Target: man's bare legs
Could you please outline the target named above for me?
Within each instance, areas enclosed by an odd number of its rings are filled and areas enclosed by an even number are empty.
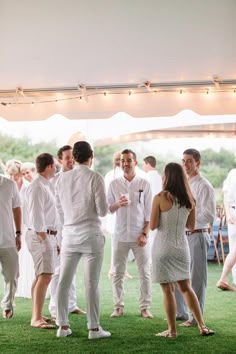
[[[32,311],[31,326],[36,327],[41,324],[45,322],[43,318],[43,314],[42,314],[44,302],[45,302],[46,292],[49,284],[51,280],[52,274],[43,273],[36,277],[32,285]]]

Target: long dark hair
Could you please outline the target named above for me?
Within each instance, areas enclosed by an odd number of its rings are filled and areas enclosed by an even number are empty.
[[[195,204],[195,201],[192,194],[184,171],[181,165],[177,163],[172,163],[167,164],[164,169],[164,175],[165,177],[163,185],[163,190],[169,192],[171,196],[175,197],[174,198],[178,203],[181,207],[184,206],[189,209],[192,209]]]

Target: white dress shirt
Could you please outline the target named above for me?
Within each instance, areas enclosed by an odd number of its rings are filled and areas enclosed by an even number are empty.
[[[110,184],[108,192],[108,202],[109,206],[118,201],[121,196],[125,194],[129,193],[129,198],[131,202],[128,206],[122,207],[116,210],[116,222],[114,234],[115,239],[124,242],[136,242],[138,237],[143,231],[143,229],[145,222],[150,220],[152,196],[150,185],[148,181],[142,178],[135,176],[130,182],[122,176],[112,181]]]
[[[152,198],[159,193],[162,189],[162,179],[160,175],[157,170],[151,170],[147,172],[147,177],[149,182],[151,186],[152,196]]]
[[[47,230],[57,230],[57,220],[56,205],[54,188],[50,181],[44,177],[39,174],[36,177],[27,188],[25,194],[25,203],[27,215],[28,228],[36,232],[47,232]]]
[[[213,224],[214,218],[215,218],[216,208],[215,193],[213,188],[209,181],[198,173],[197,175],[189,179],[190,188],[196,201],[196,216],[195,229],[207,228],[209,224]]]
[[[5,248],[16,247],[15,235],[14,220],[12,210],[14,208],[20,207],[21,203],[19,194],[16,183],[8,178],[4,176],[0,175],[0,248]]]
[[[75,246],[84,242],[97,235],[103,235],[101,228],[101,222],[98,216],[102,217],[106,215],[108,210],[108,205],[106,199],[105,186],[103,177],[99,174],[93,171],[87,165],[75,165],[73,170],[61,174],[56,185],[57,207],[60,215],[64,220],[64,224],[62,234],[63,237],[62,244],[63,249]]]

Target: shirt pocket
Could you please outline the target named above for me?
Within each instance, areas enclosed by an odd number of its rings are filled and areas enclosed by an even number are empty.
[[[134,192],[134,201],[135,205],[143,205],[144,203],[144,191],[140,189],[140,191]]]

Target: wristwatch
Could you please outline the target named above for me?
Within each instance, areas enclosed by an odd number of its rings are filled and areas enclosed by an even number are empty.
[[[18,230],[15,232],[17,236],[21,236],[21,234],[22,234],[20,230]]]

